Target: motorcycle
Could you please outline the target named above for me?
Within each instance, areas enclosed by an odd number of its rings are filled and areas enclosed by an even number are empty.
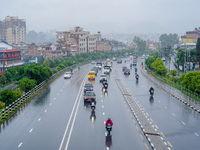
[[[102,92],[107,92],[108,86],[109,85],[104,85],[102,90],[104,91]]]
[[[154,90],[151,90],[150,93],[151,96],[155,95],[154,94]]]
[[[91,109],[94,110],[95,110],[96,106],[95,102],[91,102]]]
[[[109,123],[106,127],[107,135],[110,135],[111,130],[112,132],[112,127]]]
[[[138,83],[139,76],[136,75],[136,80]]]

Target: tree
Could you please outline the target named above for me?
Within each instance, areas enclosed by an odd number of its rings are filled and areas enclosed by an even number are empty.
[[[35,81],[36,80],[25,78],[24,78],[20,80],[19,83],[19,88],[24,91],[27,92],[34,88],[36,86]]]
[[[156,61],[151,64],[152,68],[156,71],[157,74],[164,76],[167,74],[167,70],[165,66],[164,65],[163,60],[162,62],[161,58],[157,58]]]
[[[12,76],[16,75],[17,70],[16,67],[10,67],[12,68],[8,68],[7,70],[11,75]]]
[[[146,48],[146,42],[139,37],[137,37],[135,36],[133,40],[137,45],[138,46],[138,50],[141,54],[145,52]]]
[[[147,66],[150,68],[152,68],[151,64],[156,60],[152,57],[148,57],[148,59],[146,61]]]
[[[10,72],[6,71],[2,74],[5,75],[6,79],[7,77],[7,82],[10,82],[12,80],[12,76]]]
[[[6,106],[7,106],[13,102],[17,99],[17,97],[15,93],[15,92],[10,89],[6,89],[0,92],[1,97],[0,100],[6,104]]]
[[[5,104],[4,103],[0,101],[0,109],[1,109],[5,108]]]
[[[199,55],[199,69],[200,67],[200,38],[198,38],[196,46],[196,50],[198,51]]]
[[[15,93],[18,99],[19,98],[22,96],[22,93],[18,87],[15,91]]]
[[[169,75],[173,76],[174,78],[177,74],[177,71],[175,70],[170,70]]]
[[[3,74],[0,78],[0,83],[2,84],[6,84],[7,80],[6,76],[4,75]]]
[[[174,44],[178,44],[179,40],[179,38],[177,34],[172,34],[166,35],[168,34],[162,34],[159,38],[160,43],[161,41],[161,47],[164,48],[170,47],[173,48],[174,46]]]

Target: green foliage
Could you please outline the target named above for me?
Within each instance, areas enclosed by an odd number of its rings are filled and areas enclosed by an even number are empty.
[[[137,45],[138,47],[138,52],[143,53],[145,52],[146,48],[146,42],[139,37],[135,36],[133,40]]]
[[[146,59],[146,63],[148,67],[148,68],[152,69],[152,65],[151,67],[152,63],[156,60],[152,57],[148,57],[147,61]]]
[[[4,103],[0,101],[0,109],[1,109],[5,108],[5,104]]]
[[[27,92],[36,86],[35,81],[36,80],[25,78],[24,78],[19,81],[19,85],[20,89],[26,92]]]
[[[199,65],[200,63],[200,38],[198,38],[196,46],[196,51],[198,52],[197,55],[198,55],[197,58],[199,58]]]
[[[17,97],[15,93],[15,92],[10,89],[6,89],[0,92],[1,97],[0,100],[6,104],[6,106],[7,106],[13,102],[17,99]]]
[[[43,64],[43,66],[51,67],[50,66],[50,62],[46,60],[45,60]]]
[[[177,74],[177,70],[170,70],[169,75],[173,76],[174,78]]]
[[[15,93],[18,99],[19,98],[22,96],[22,93],[18,87],[15,91]]]
[[[195,90],[195,87],[193,83],[192,85],[192,80],[199,74],[200,74],[200,73],[196,72],[195,70],[195,72],[191,71],[186,74],[182,74],[181,78],[180,76],[181,82],[181,84],[185,85],[186,87],[192,90]]]
[[[158,74],[162,76],[165,76],[167,74],[167,70],[165,66],[164,65],[163,60],[162,62],[161,58],[157,58],[156,61],[151,64],[151,66],[156,72]]]
[[[10,82],[12,80],[12,76],[10,72],[6,71],[4,71],[3,74],[3,76],[4,74],[7,79],[7,82]]]
[[[166,35],[168,34],[162,34],[159,38],[160,43],[161,41],[161,46],[164,47],[169,47],[173,48],[174,46],[174,44],[178,44],[179,40],[179,38],[177,34],[172,34]]]
[[[7,79],[5,75],[1,75],[3,76],[0,76],[0,83],[4,85],[5,83],[6,85]]]
[[[17,71],[16,67],[10,67],[12,68],[8,68],[7,71],[12,75],[10,76],[15,76],[17,72]]]

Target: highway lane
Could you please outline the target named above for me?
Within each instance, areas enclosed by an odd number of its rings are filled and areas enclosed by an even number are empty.
[[[106,96],[102,91],[102,87],[100,82],[99,84],[99,77],[102,71],[99,71],[98,75],[95,81],[91,82],[94,84],[94,90],[97,95],[97,106],[95,112],[96,118],[93,123],[90,118],[91,114],[91,107],[84,107],[83,99],[81,97],[80,107],[78,111],[77,118],[74,125],[69,145],[68,149],[94,149],[98,150],[107,149],[117,149],[115,150],[127,149],[127,150],[135,148],[136,149],[148,149],[149,147],[147,142],[145,138],[141,132],[138,125],[129,111],[129,109],[126,104],[122,99],[123,99],[117,86],[112,73],[108,76],[108,82],[109,84],[108,93]],[[105,127],[104,123],[108,117],[111,117],[114,123],[112,134],[112,145],[109,145],[109,141],[106,142],[105,131]]]
[[[0,138],[1,149],[16,149],[18,146],[21,149],[58,149],[63,135],[63,132],[66,126],[69,117],[81,83],[83,79],[82,74],[87,74],[87,67],[86,66],[84,70],[79,71],[81,72],[76,71],[71,79],[65,81],[62,76],[49,85],[48,90],[45,91],[43,95],[30,103],[28,107],[27,107],[11,120],[8,125],[1,129]]]
[[[200,119],[199,114],[196,113],[187,106],[181,103],[176,99],[149,81],[144,77],[140,71],[139,72],[140,78],[138,84],[136,84],[135,76],[134,71],[134,67],[131,71],[131,76],[124,76],[120,68],[125,64],[120,65],[119,72],[121,72],[121,78],[125,82],[126,86],[130,89],[138,101],[138,102],[145,111],[146,115],[155,127],[160,133],[165,140],[168,146],[173,149],[197,149],[200,147],[199,140],[200,131],[199,128]],[[150,96],[148,91],[151,86],[153,86],[155,90],[154,100],[150,100]],[[139,61],[138,64],[142,64]],[[128,62],[126,66],[129,66]]]
[[[1,149],[17,149],[26,150],[45,149],[52,150],[59,149],[69,118],[82,83],[85,76],[92,67],[90,64],[80,69],[80,72],[76,70],[72,78],[65,81],[62,76],[49,85],[49,86],[43,93],[43,94],[34,100],[12,119],[8,123],[8,124],[1,128],[0,137],[0,141]],[[95,82],[95,90],[97,94],[97,107],[95,111],[96,118],[93,122],[90,118],[91,114],[90,107],[85,107],[83,103],[83,97],[81,97],[74,126],[70,136],[69,130],[66,135],[70,137],[68,149],[95,149],[111,149],[132,149],[133,147],[137,149],[148,149],[149,146],[146,140],[143,136],[135,120],[129,111],[127,106],[122,99],[111,73],[109,80],[109,92],[107,96],[104,95],[101,90],[101,86],[99,80],[100,73],[99,73]],[[106,143],[104,121],[109,117],[113,118],[114,124],[112,134],[112,145],[109,145],[109,142]],[[64,147],[66,143],[66,139],[64,143]]]

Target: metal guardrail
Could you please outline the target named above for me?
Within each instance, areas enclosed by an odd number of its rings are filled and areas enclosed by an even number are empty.
[[[47,80],[44,81],[22,96],[16,100],[11,104],[4,109],[0,110],[0,122],[3,119],[5,119],[9,117],[9,116],[20,108],[29,101],[29,98],[33,96],[33,95],[44,87],[57,77],[59,76],[68,70],[70,70],[71,67],[74,68],[78,66],[78,65],[82,66],[87,64],[91,62],[92,61],[85,61],[87,62],[78,63],[80,64],[75,64],[66,68],[63,69],[53,75]],[[106,59],[101,59],[104,60]]]
[[[151,75],[145,70],[141,68],[140,69],[140,70],[142,73],[144,75],[155,84],[160,87],[164,90],[172,95],[185,104],[189,106],[196,111],[200,113],[200,101],[199,101],[195,99],[200,99],[199,95],[197,93],[193,92],[190,90],[182,86],[166,80],[167,83],[163,82],[162,80]],[[173,85],[175,87],[173,87],[169,85]],[[189,95],[191,96],[188,96]]]

